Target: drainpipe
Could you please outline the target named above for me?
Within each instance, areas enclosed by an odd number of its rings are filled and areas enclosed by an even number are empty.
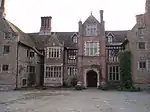
[[[18,56],[19,46],[19,42],[17,42],[17,65],[16,78],[16,89],[18,89],[18,74],[19,76],[18,71]]]

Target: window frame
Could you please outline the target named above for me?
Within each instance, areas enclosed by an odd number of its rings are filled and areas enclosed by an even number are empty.
[[[107,38],[107,42],[110,43],[112,43],[113,37],[109,35]]]
[[[147,48],[148,42],[146,41],[138,41],[137,44],[137,49],[140,50],[144,50],[142,51],[147,50]],[[140,48],[140,43],[144,43],[144,48],[142,48],[144,49]]]
[[[87,56],[99,56],[100,52],[100,47],[99,49],[100,45],[98,44],[101,44],[97,41],[92,41],[94,42],[90,41],[87,41],[83,44],[85,44],[85,48],[84,52],[85,50],[84,55]],[[95,53],[94,54],[94,52],[95,52]]]
[[[46,66],[45,71],[45,78],[61,78],[62,76],[62,66]]]
[[[77,36],[73,36],[72,39],[73,43],[77,43],[78,41],[78,37]]]
[[[9,64],[2,64],[2,68],[1,71],[4,72],[8,72],[9,70]],[[7,70],[4,70],[4,66],[7,66]]]
[[[3,54],[6,55],[10,53],[10,45],[3,45]],[[7,51],[8,50],[6,53],[6,48],[4,47],[8,47]]]
[[[98,30],[97,25],[97,24],[87,24],[86,27],[86,36],[97,36],[98,35],[97,28]]]
[[[47,58],[60,58],[61,54],[61,47],[47,47]],[[55,55],[55,56],[54,57],[54,55]]]
[[[138,42],[138,49],[141,50],[146,50],[146,42]],[[140,47],[143,46],[145,47]]]
[[[138,61],[137,62],[137,67],[138,65],[137,69],[140,71],[145,71],[149,70],[149,60],[140,60]],[[139,66],[143,63],[145,63],[144,66],[146,67],[141,67]],[[143,66],[143,65],[142,64],[142,66]]]
[[[108,68],[108,81],[115,81],[120,81],[120,67],[117,65],[109,65]],[[117,79],[117,74],[118,76],[118,80]],[[111,67],[111,71],[110,69]],[[111,76],[111,80],[110,78]],[[117,70],[117,68],[118,68],[118,69]],[[115,77],[115,78],[114,79],[114,77]]]
[[[10,32],[5,32],[4,40],[5,39],[11,39],[12,33]]]
[[[76,76],[77,74],[77,68],[75,67],[67,67],[67,72],[68,76]]]

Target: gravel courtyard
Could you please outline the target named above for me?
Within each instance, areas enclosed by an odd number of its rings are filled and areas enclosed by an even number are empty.
[[[130,92],[125,92],[107,91],[103,91],[95,89],[88,89],[86,90],[81,91],[65,90],[67,91],[61,90],[46,90],[40,91],[36,90],[30,91],[25,91],[5,92],[0,92],[0,112],[150,112],[150,93],[144,92],[138,92],[134,93]]]

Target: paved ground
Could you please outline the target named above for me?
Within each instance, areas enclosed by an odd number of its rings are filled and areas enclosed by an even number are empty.
[[[54,90],[34,91],[28,91],[4,92],[0,92],[0,112],[150,112],[150,93],[144,92],[131,93],[125,92],[105,91],[106,92],[95,89],[86,89],[88,90],[80,91],[71,91],[67,90],[67,91]],[[10,111],[5,111],[8,110]]]

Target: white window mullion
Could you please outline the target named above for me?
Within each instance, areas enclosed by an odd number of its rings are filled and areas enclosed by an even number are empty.
[[[149,62],[150,61],[146,60],[146,66],[147,72],[149,69]]]
[[[45,48],[45,51],[47,55],[47,58],[49,58],[49,48]]]
[[[52,58],[53,53],[53,49],[51,47],[50,49],[50,58]]]
[[[108,80],[110,80],[110,68],[108,64]]]
[[[84,46],[84,51],[86,57],[87,55],[87,43],[85,41]]]
[[[99,49],[100,45],[99,47],[99,42],[97,42],[97,53],[98,57],[100,53],[100,47]]]
[[[140,65],[138,64],[140,64],[138,60],[137,65],[137,69],[139,70],[140,69]]]
[[[145,42],[145,49],[148,50],[148,42]]]
[[[61,54],[61,49],[59,47],[59,59]]]

